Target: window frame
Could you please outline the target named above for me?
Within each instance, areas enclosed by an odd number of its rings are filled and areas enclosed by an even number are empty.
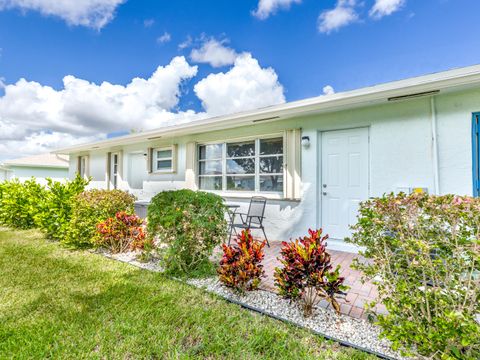
[[[202,142],[197,144],[196,168],[197,170],[196,178],[199,190],[235,196],[254,194],[262,194],[277,197],[283,197],[285,184],[286,154],[286,147],[285,138],[283,133],[251,137],[228,139],[221,141]],[[227,149],[228,144],[254,141],[255,153],[253,156],[239,156],[238,159],[242,159],[253,158],[255,162],[255,170],[253,174],[231,174],[227,173],[227,161],[236,158],[228,156]],[[220,160],[222,164],[222,173],[218,175],[200,175],[200,162],[205,162],[207,159],[200,159],[200,147],[208,145],[222,145],[222,155],[221,159],[217,158],[207,160]],[[254,177],[254,190],[232,190],[227,189],[227,176],[236,177]],[[266,157],[281,157],[283,169],[281,173],[260,173],[260,159]],[[271,175],[281,176],[283,181],[283,185],[279,191],[260,191],[260,177]],[[260,144],[262,140],[267,140],[269,139],[281,139],[282,143],[282,152],[278,154],[264,155],[260,155]],[[209,190],[200,188],[200,177],[221,177],[222,190]]]
[[[152,168],[152,173],[155,174],[165,174],[174,173],[175,171],[175,160],[176,162],[175,146],[167,146],[165,147],[160,147],[152,148],[151,164]],[[170,160],[171,162],[171,166],[170,168],[162,169],[158,169],[158,161],[167,161]],[[156,153],[160,151],[171,151],[171,156],[169,157],[164,157],[158,158]]]

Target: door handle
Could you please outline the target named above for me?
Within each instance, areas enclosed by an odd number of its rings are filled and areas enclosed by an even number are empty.
[[[327,195],[327,192],[324,192],[322,193],[324,197],[325,196]]]

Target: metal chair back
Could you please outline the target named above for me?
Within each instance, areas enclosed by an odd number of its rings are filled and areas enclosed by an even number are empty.
[[[264,197],[259,196],[255,196],[251,198],[251,199],[247,215],[248,220],[252,223],[261,225],[262,224],[266,206],[267,199]]]

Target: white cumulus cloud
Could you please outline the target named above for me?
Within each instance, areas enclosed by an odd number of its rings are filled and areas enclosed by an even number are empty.
[[[157,38],[157,43],[161,44],[162,43],[166,43],[171,41],[171,34],[167,32],[163,32],[165,33],[161,35],[161,36]]]
[[[60,17],[70,25],[77,25],[84,26],[96,29],[100,29],[114,18],[116,8],[127,0],[0,0],[0,10],[13,9],[19,9],[23,11],[37,11],[44,15]]]
[[[202,102],[203,107],[209,115],[217,115],[242,111],[285,102],[284,91],[283,86],[279,83],[277,73],[271,68],[262,68],[256,59],[249,53],[243,53],[237,57],[233,67],[228,71],[215,74],[211,74],[197,83],[194,87],[195,94]]]
[[[322,90],[324,95],[331,95],[335,93],[335,92],[334,88],[330,85],[325,85],[327,86],[324,86]]]
[[[232,65],[235,61],[238,55],[235,50],[226,46],[227,40],[223,40],[219,41],[213,38],[208,39],[204,39],[202,45],[198,48],[192,49],[190,57],[193,62],[200,63],[207,63],[214,67],[219,67],[228,65]]]
[[[253,15],[262,20],[267,18],[271,15],[276,13],[280,9],[289,9],[291,5],[295,3],[299,4],[303,0],[259,0],[257,10],[253,11]]]
[[[348,25],[359,20],[359,16],[355,8],[356,6],[356,0],[338,0],[336,4],[335,8],[323,11],[320,15],[318,19],[318,28],[320,32],[325,33],[329,33],[340,28]]]
[[[202,118],[256,108],[284,102],[283,88],[274,70],[270,68],[262,68],[250,54],[246,53],[239,56],[229,71],[209,75],[194,86],[195,93],[201,101],[205,111],[181,110],[179,105],[185,83],[197,75],[197,66],[191,66],[183,56],[174,57],[167,66],[159,66],[149,78],[135,78],[125,85],[113,84],[109,82],[95,83],[70,75],[64,76],[62,89],[57,89],[23,78],[12,84],[4,84],[4,95],[0,97],[0,160],[24,155],[50,151],[56,148],[103,139],[110,133],[126,131],[133,129],[144,130],[196,120]]]
[[[405,4],[406,0],[375,0],[375,3],[371,9],[369,13],[370,16],[378,19],[390,15],[395,12],[401,9]]]
[[[33,81],[21,79],[14,84],[9,84],[4,87],[5,94],[0,99],[0,155],[3,157],[11,151],[30,153],[35,149],[46,148],[53,148],[94,139],[105,138],[108,133],[133,129],[151,129],[175,122],[182,121],[201,116],[190,110],[184,112],[176,110],[181,94],[181,86],[183,82],[195,76],[198,67],[189,65],[184,57],[175,57],[167,66],[159,66],[149,79],[135,78],[125,86],[104,82],[99,85],[70,75],[64,77],[62,90],[56,90]]]

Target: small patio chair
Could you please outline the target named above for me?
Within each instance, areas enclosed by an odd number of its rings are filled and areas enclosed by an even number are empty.
[[[230,244],[232,233],[237,228],[242,229],[260,229],[263,233],[267,242],[268,247],[270,247],[265,231],[263,223],[264,218],[264,214],[267,200],[265,197],[257,196],[251,197],[249,208],[247,214],[243,213],[235,213],[235,215],[240,215],[241,223],[235,223],[235,216],[232,219],[230,230],[229,243]]]

